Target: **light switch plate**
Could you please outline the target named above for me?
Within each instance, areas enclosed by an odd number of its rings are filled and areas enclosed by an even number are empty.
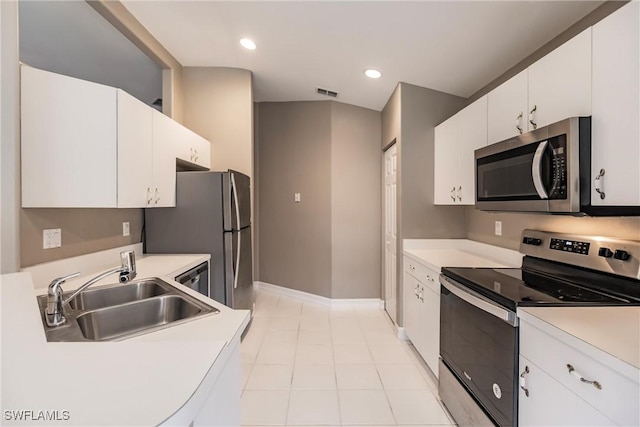
[[[495,231],[494,231],[496,236],[501,236],[502,234],[502,222],[500,221],[495,221]]]
[[[297,192],[295,193],[294,194],[294,202],[299,203],[301,200],[301,194]]]
[[[122,235],[125,236],[129,236],[130,234],[130,223],[128,222],[123,222],[122,225]]]
[[[43,249],[57,248],[61,247],[61,229],[44,229],[43,232]]]

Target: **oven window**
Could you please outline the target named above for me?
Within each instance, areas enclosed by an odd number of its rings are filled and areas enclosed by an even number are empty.
[[[499,425],[515,425],[517,421],[517,403],[516,374],[518,353],[517,340],[518,329],[500,319],[461,299],[441,286],[441,327],[440,338],[441,356],[446,365]]]

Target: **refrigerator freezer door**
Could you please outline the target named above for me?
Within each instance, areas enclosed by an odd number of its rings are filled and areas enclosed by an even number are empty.
[[[236,309],[252,309],[254,298],[253,286],[252,265],[251,228],[248,227],[236,232],[225,232],[225,276],[227,300],[227,305]]]
[[[232,231],[241,229],[249,226],[251,221],[251,207],[250,178],[242,173],[232,171],[223,174],[223,195],[224,227],[225,231]]]

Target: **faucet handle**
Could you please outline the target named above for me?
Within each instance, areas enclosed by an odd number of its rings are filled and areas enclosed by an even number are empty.
[[[73,273],[66,276],[56,278],[50,283],[49,288],[49,293],[51,294],[57,291],[61,284],[68,280],[79,276],[81,272],[75,272],[77,273]]]

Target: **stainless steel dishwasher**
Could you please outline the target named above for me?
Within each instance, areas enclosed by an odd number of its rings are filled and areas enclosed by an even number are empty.
[[[209,271],[208,262],[205,262],[175,277],[175,281],[176,281],[190,288],[203,294],[208,297],[210,297],[209,290]]]

